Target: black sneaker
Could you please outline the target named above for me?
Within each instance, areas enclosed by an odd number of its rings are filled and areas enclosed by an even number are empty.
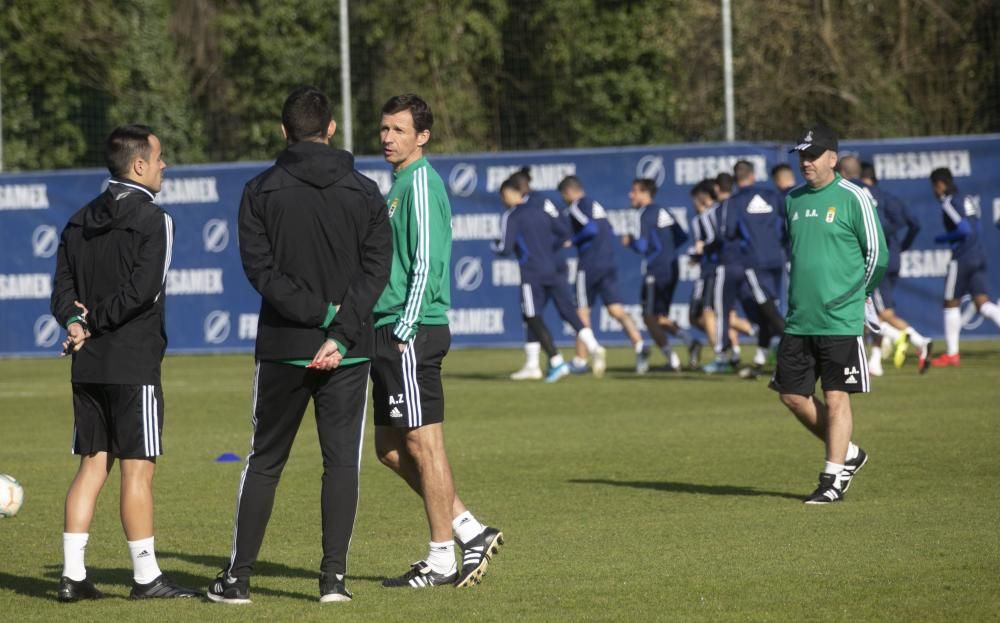
[[[67,577],[63,576],[60,580],[57,597],[60,602],[74,602],[87,599],[100,599],[104,597],[104,594],[96,588],[94,584],[86,577],[78,582]]]
[[[162,574],[147,584],[139,584],[134,582],[129,598],[134,599],[161,598],[190,598],[203,596],[200,592],[181,586],[175,582],[165,574]]]
[[[343,575],[322,573],[319,578],[320,596],[320,602],[324,603],[337,602],[348,602],[352,600],[353,596],[346,588]]]
[[[383,587],[403,587],[422,588],[448,584],[449,585],[454,584],[458,576],[457,570],[450,574],[441,574],[433,571],[426,561],[418,561],[412,565],[410,571],[403,575],[395,578],[387,578],[382,582]]]
[[[689,348],[689,368],[694,369],[698,368],[700,364],[700,358],[702,347],[702,342],[695,340]]]
[[[837,483],[838,475],[834,474],[821,473],[819,479],[819,484],[816,490],[808,497],[804,501],[805,504],[811,504],[816,505],[837,502],[843,500],[843,491],[837,487]]]
[[[228,574],[228,569],[223,569],[209,586],[206,596],[210,600],[217,603],[236,604],[247,604],[251,603],[249,591],[250,582],[249,577],[241,578],[233,577]]]
[[[861,469],[867,463],[868,457],[867,453],[859,447],[856,459],[845,461],[845,469],[840,473],[841,488],[843,493],[847,492],[851,484],[853,478]]]
[[[456,583],[457,587],[470,587],[480,583],[490,562],[499,551],[500,546],[504,544],[503,532],[498,529],[487,526],[480,534],[468,543],[458,542],[463,551],[463,564]]]

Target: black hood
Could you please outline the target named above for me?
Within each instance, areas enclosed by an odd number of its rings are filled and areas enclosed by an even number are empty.
[[[113,229],[128,229],[131,225],[132,211],[135,205],[134,201],[126,201],[128,197],[142,201],[152,201],[147,194],[138,188],[146,189],[142,185],[130,180],[116,180],[113,177],[106,191],[93,200],[85,209],[74,215],[70,222],[83,227],[84,239],[90,239]],[[147,189],[152,196],[152,191]]]
[[[345,176],[353,173],[354,163],[354,157],[350,152],[332,147],[325,144],[308,141],[303,141],[291,145],[278,155],[276,165],[284,170],[297,179],[315,187],[324,188],[333,184]]]

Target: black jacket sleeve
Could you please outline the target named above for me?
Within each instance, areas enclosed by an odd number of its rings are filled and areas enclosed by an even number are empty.
[[[63,230],[57,253],[56,267],[53,282],[53,286],[50,301],[50,309],[53,316],[63,328],[69,319],[80,314],[82,310],[75,306],[73,302],[79,300],[72,268],[69,261],[69,255],[67,247],[67,234],[69,227]]]
[[[340,307],[327,332],[327,336],[335,339],[349,349],[357,342],[370,318],[375,304],[385,288],[390,274],[393,249],[392,232],[388,217],[388,211],[380,196],[371,196],[369,210],[370,216],[366,233],[359,248],[360,254],[360,269],[351,280]]]
[[[170,261],[173,236],[173,222],[169,215],[158,208],[135,226],[141,237],[140,245],[130,277],[110,295],[96,302],[80,301],[89,308],[88,322],[91,332],[97,335],[116,329],[153,305],[161,295]]]
[[[304,326],[319,327],[324,321],[329,303],[320,296],[282,272],[276,263],[272,246],[264,221],[259,212],[259,204],[249,186],[244,189],[240,206],[238,222],[240,254],[245,274],[252,285],[267,303],[286,319]]]

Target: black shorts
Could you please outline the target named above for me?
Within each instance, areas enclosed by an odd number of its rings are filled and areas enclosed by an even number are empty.
[[[842,391],[850,393],[866,393],[870,391],[870,381],[863,339],[858,336],[800,336],[785,333],[778,347],[776,370],[768,387],[781,393],[809,396],[814,394],[817,379],[821,379],[823,391]]]
[[[443,422],[444,416],[444,394],[441,379],[442,362],[450,347],[451,335],[448,325],[422,325],[402,353],[399,349],[399,343],[392,334],[392,324],[376,329],[375,343],[376,353],[372,365],[373,394],[375,425],[408,428]]]
[[[106,452],[117,458],[152,458],[162,454],[162,430],[164,418],[164,400],[161,385],[133,385],[73,383],[74,429],[73,453],[83,455]]]

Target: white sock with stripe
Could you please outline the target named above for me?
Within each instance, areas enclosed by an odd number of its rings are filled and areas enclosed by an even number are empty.
[[[447,575],[454,573],[456,569],[455,552],[454,554],[455,541],[452,540],[444,542],[430,542],[428,555],[426,561],[433,571],[440,574]]]
[[[64,566],[62,575],[74,581],[81,581],[85,579],[87,575],[85,565],[85,552],[89,537],[89,533],[67,533],[63,532]]]
[[[962,324],[961,313],[958,307],[944,309],[944,324],[946,340],[946,354],[953,355],[959,353],[959,338]]]
[[[592,354],[595,353],[600,346],[595,337],[592,329],[588,327],[585,327],[579,331],[578,336],[587,348],[588,352]]]
[[[465,511],[453,520],[452,524],[454,533],[458,540],[463,543],[468,543],[482,532],[486,527],[474,517],[469,511]]]
[[[993,321],[996,325],[1000,326],[1000,306],[992,302],[988,301],[979,308],[979,313],[983,316]]]
[[[133,541],[128,541],[128,546],[133,565],[135,582],[141,584],[148,584],[161,575],[161,571],[157,564],[154,547],[154,537]]]
[[[525,367],[531,369],[539,369],[540,367],[539,363],[541,348],[540,342],[527,342],[524,347],[526,358]]]

